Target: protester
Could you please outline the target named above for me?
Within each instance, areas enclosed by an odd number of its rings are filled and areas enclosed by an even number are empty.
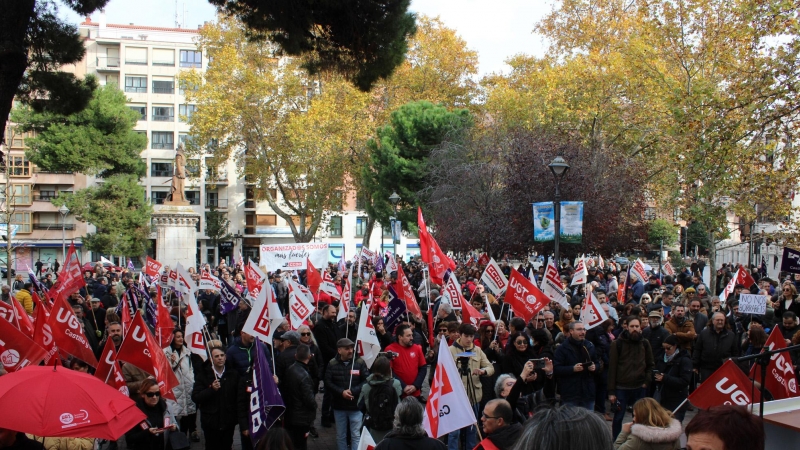
[[[354,358],[354,351],[355,343],[349,339],[343,338],[337,342],[337,356],[329,361],[324,380],[326,392],[330,391],[332,402],[333,413],[335,418],[338,450],[347,450],[348,427],[350,432],[351,450],[357,450],[361,432],[363,415],[359,410],[357,404],[357,399],[368,376],[369,372],[362,358]]]
[[[667,338],[662,345],[665,353],[664,357],[655,361],[655,368],[654,380],[660,399],[660,403],[664,408],[673,411],[680,406],[682,407],[673,414],[680,423],[684,419],[687,407],[684,403],[688,395],[689,386],[692,380],[692,362],[687,352],[679,347],[679,339],[674,335]]]
[[[720,312],[715,312],[711,317],[710,325],[700,333],[695,344],[692,355],[694,368],[694,371],[700,375],[700,381],[704,381],[715,371],[729,358],[739,354],[739,346],[736,335],[729,329],[729,325],[724,314]]]
[[[394,428],[376,445],[375,450],[445,450],[446,446],[441,441],[429,437],[422,426],[424,410],[423,407],[416,399],[407,397],[401,401],[395,411]]]
[[[43,444],[30,438],[24,433],[12,430],[0,428],[0,449],[27,450],[44,450]]]
[[[734,405],[722,405],[699,411],[695,417],[686,425],[685,432],[687,440],[686,450],[765,450],[765,434],[762,420],[749,412],[745,407]]]
[[[240,385],[240,377],[236,369],[226,369],[226,351],[222,348],[211,348],[211,358],[205,362],[198,373],[191,397],[200,411],[200,421],[204,436],[206,450],[214,450],[231,448],[235,428],[238,423],[239,408],[237,403]]]
[[[420,397],[422,388],[427,370],[427,363],[421,346],[413,343],[413,329],[410,325],[400,324],[395,331],[397,341],[386,347],[386,352],[393,352],[398,355],[391,359],[391,366],[393,374],[401,383],[403,397],[407,396]]]
[[[476,449],[487,450],[499,449],[500,450],[509,450],[513,448],[521,433],[522,429],[522,425],[513,421],[514,414],[511,406],[506,400],[500,399],[494,399],[486,403],[480,419],[486,438],[477,445]]]
[[[681,304],[677,304],[673,306],[671,319],[663,326],[669,333],[677,338],[681,349],[685,350],[689,353],[691,353],[693,343],[698,334],[695,331],[694,322],[686,317],[686,308]],[[658,357],[654,355],[658,360]]]
[[[28,282],[22,284],[15,294],[16,299],[23,307],[28,315],[33,315],[33,309],[34,307],[31,294],[32,283]],[[15,287],[21,279],[21,275],[17,275],[18,280],[14,282]]]
[[[148,450],[165,448],[165,432],[161,429],[165,427],[165,416],[168,412],[167,405],[161,397],[157,382],[152,378],[148,378],[141,383],[136,402],[137,407],[146,415],[146,419],[142,424],[138,424],[125,434],[125,439],[127,446],[130,450]],[[175,423],[171,423],[168,428],[173,431],[177,431],[178,427]]]
[[[614,444],[615,450],[675,450],[680,448],[680,436],[682,432],[680,422],[672,417],[671,413],[658,404],[654,399],[648,397],[638,400],[633,406],[633,422],[624,424],[621,431]]]
[[[586,331],[582,322],[572,322],[567,325],[568,338],[556,350],[553,361],[554,371],[562,405],[580,406],[589,410],[594,410],[595,394],[595,388],[594,373],[597,368],[598,358],[593,344],[585,339]]]
[[[378,443],[392,429],[393,415],[403,393],[403,389],[400,380],[392,377],[392,372],[390,361],[384,356],[379,356],[373,363],[371,374],[367,377],[367,381],[362,388],[358,403],[365,415],[364,424],[369,430],[374,440]]]
[[[232,345],[228,348],[226,356],[227,366],[236,371],[239,377],[245,377],[248,373],[255,359],[255,349],[258,348],[266,358],[272,370],[273,366],[270,353],[264,343],[256,340],[255,336],[243,331],[244,321],[237,326],[236,333],[239,335],[234,340]]]
[[[286,429],[275,426],[268,431],[266,436],[261,440],[259,442],[257,446],[257,450],[295,450],[289,433]]]
[[[310,373],[309,363],[312,359],[309,347],[301,343],[292,354],[296,361],[286,369],[284,380],[282,384],[285,394],[283,394],[286,408],[285,421],[285,426],[291,438],[294,449],[303,450],[307,449],[307,435],[315,419],[317,405],[314,397],[316,389],[313,385]]]
[[[602,417],[585,408],[566,405],[538,411],[531,420],[526,423],[516,445],[513,450],[613,450],[612,441],[608,427]]]
[[[610,403],[616,407],[612,425],[612,436],[616,439],[620,432],[627,406],[632,405],[646,394],[646,389],[652,382],[651,374],[654,367],[653,352],[648,341],[643,338],[639,319],[635,318],[629,318],[626,330],[612,344],[610,349],[608,383],[609,399]]]
[[[327,367],[337,354],[337,333],[334,321],[337,313],[336,308],[332,305],[327,305],[322,310],[322,320],[318,321],[313,330],[315,338],[323,359],[323,366],[320,371],[322,378],[325,379],[327,372]],[[331,406],[332,397],[328,391],[326,385],[326,390],[324,394],[321,409],[321,426],[330,428],[333,417]]]
[[[173,338],[171,344],[163,350],[180,384],[172,389],[176,400],[167,399],[167,405],[173,416],[177,418],[180,429],[189,435],[192,441],[196,442],[200,441],[196,425],[196,406],[191,398],[194,385],[194,371],[192,367],[191,356],[192,352],[185,344],[183,331],[178,329],[173,332]]]

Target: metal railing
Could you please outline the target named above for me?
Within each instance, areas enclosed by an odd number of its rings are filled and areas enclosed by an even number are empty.
[[[47,195],[35,194],[33,197],[33,201],[36,201],[49,202],[54,199],[58,197],[58,195]]]
[[[163,115],[153,114],[152,116],[152,120],[155,121],[174,121],[174,115]]]
[[[164,94],[174,94],[174,87],[153,87],[153,93]]]
[[[152,65],[157,66],[166,66],[173,67],[176,65],[175,64],[174,60],[170,61],[160,61],[154,60],[152,63]]]
[[[147,65],[147,60],[145,59],[128,59],[126,58],[125,62],[126,64],[139,65]]]
[[[119,70],[120,66],[120,57],[96,57],[96,67],[99,69],[112,69]]]
[[[244,206],[246,208],[250,209],[254,209],[256,206],[256,204],[255,200],[246,200]]]
[[[147,93],[147,87],[126,86],[124,87],[125,92],[134,93]]]
[[[154,149],[174,149],[174,142],[160,143],[151,142],[151,148]]]
[[[222,209],[226,209],[228,206],[228,199],[208,198],[206,200],[206,206],[207,208],[214,207]]]
[[[62,230],[62,223],[34,223],[32,226],[33,230]],[[64,230],[75,230],[75,224],[63,224]]]

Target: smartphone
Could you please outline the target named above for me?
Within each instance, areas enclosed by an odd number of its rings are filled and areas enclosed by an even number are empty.
[[[594,363],[592,362],[583,362],[585,363],[581,363],[584,368],[587,369]]]
[[[545,359],[529,359],[528,362],[532,362],[534,366],[534,370],[543,370],[545,367],[546,362]]]

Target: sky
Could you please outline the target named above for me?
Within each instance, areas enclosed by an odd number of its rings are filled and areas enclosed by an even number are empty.
[[[532,33],[534,25],[551,9],[553,0],[412,0],[411,11],[434,17],[439,16],[446,26],[455,30],[466,41],[469,48],[479,53],[479,72],[481,76],[492,73],[507,72],[508,67],[503,61],[519,53],[541,56],[547,47],[543,38]],[[215,20],[215,8],[205,0],[177,0],[177,9],[175,0],[111,0],[106,7],[106,23],[172,27],[176,25],[175,14],[178,10],[178,21],[184,28],[195,28],[205,22]],[[61,14],[74,24],[85,20],[62,5]],[[91,18],[96,22],[100,13],[94,13]]]

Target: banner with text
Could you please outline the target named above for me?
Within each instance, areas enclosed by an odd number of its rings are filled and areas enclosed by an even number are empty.
[[[560,233],[560,239],[561,243],[581,243],[582,239],[583,211],[583,202],[569,201],[570,202],[561,201]]]
[[[307,259],[310,259],[312,263],[315,267],[327,267],[328,243],[293,243],[291,244],[265,244],[260,246],[260,265],[265,267],[270,271],[274,271],[278,269],[287,270],[305,270],[307,265]]]

